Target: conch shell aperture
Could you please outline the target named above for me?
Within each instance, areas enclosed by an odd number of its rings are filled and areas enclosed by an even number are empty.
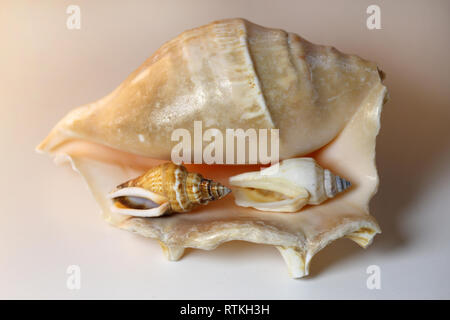
[[[292,277],[297,278],[307,275],[312,257],[333,240],[346,237],[366,248],[381,229],[369,212],[368,205],[378,186],[378,177],[375,165],[375,144],[380,122],[380,115],[387,93],[376,64],[341,52],[331,47],[313,44],[293,33],[263,27],[242,19],[230,19],[215,22],[183,33],[165,44],[158,50],[109,95],[98,101],[75,109],[62,119],[38,147],[38,151],[50,153],[59,160],[68,160],[84,178],[102,210],[103,216],[112,225],[158,240],[169,259],[178,260],[186,247],[210,250],[227,241],[240,240],[275,246],[281,253]],[[177,128],[187,129],[193,137],[193,122],[202,121],[204,129],[215,128],[223,132],[227,129],[280,129],[280,158],[311,157],[321,166],[352,182],[352,187],[334,198],[317,205],[305,206],[301,211],[290,214],[263,211],[236,206],[231,196],[189,212],[150,218],[125,215],[111,210],[110,189],[170,159],[172,147],[171,134]],[[258,170],[257,166],[186,165],[187,170],[201,174],[223,184],[232,176]],[[140,204],[145,208],[153,207],[161,198]]]
[[[198,205],[206,205],[208,202],[220,199],[227,195],[231,190],[221,184],[208,179],[204,179],[200,174],[187,172],[186,167],[168,162],[155,167],[149,170],[137,178],[128,181],[118,186],[117,189],[108,195],[112,202],[111,210],[116,213],[143,217],[155,217],[174,212],[188,212]]]

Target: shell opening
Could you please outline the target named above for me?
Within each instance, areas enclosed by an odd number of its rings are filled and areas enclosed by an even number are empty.
[[[119,208],[129,208],[131,209],[142,210],[155,208],[160,206],[160,204],[158,204],[149,199],[141,197],[131,196],[120,196],[118,197],[113,199],[115,205]]]
[[[111,205],[110,207],[111,211],[119,214],[143,217],[155,217],[160,216],[168,212],[170,208],[168,201],[165,197],[142,188],[134,187],[125,187],[112,192],[107,196],[111,201]]]
[[[249,187],[235,187],[233,189],[235,197],[235,201],[237,205],[245,207],[251,207],[262,211],[285,212],[295,212],[307,204],[309,197],[309,193],[304,189],[298,191],[295,196],[289,195],[273,190],[263,188]]]
[[[249,188],[239,188],[240,192],[245,193],[246,197],[249,201],[258,202],[272,202],[285,200],[291,198],[282,193],[276,191],[263,189],[253,188],[247,187]]]

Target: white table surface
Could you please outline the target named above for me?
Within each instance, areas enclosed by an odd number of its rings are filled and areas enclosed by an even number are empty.
[[[450,3],[446,1],[213,1],[127,1],[130,5],[117,1],[56,1],[1,1],[0,6],[0,147],[0,298],[38,298],[79,299],[84,298],[207,299],[335,299],[450,298],[450,63]],[[80,177],[66,167],[56,167],[49,158],[35,153],[34,148],[56,122],[73,107],[96,100],[111,91],[162,44],[186,29],[227,17],[243,17],[260,24],[295,32],[316,43],[330,44],[345,52],[353,53],[377,62],[386,73],[391,99],[384,109],[377,149],[377,160],[381,181],[379,192],[371,203],[371,211],[381,225],[383,232],[366,251],[349,240],[340,240],[327,247],[313,259],[310,277],[298,280],[290,279],[283,261],[276,248],[239,242],[226,244],[213,251],[190,250],[180,262],[169,262],[164,258],[157,242],[113,228],[101,220],[98,207]],[[381,7],[382,30],[366,29],[366,9],[372,3]],[[66,9],[71,3],[81,7],[81,30],[66,29]],[[70,264],[81,267],[81,290],[68,290],[66,269]],[[369,290],[366,285],[368,265],[378,265],[381,271],[381,290]]]

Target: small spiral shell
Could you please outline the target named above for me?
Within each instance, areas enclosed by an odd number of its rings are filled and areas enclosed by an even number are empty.
[[[264,211],[283,212],[296,212],[302,209],[306,205],[319,205],[328,199],[332,198],[350,188],[352,184],[345,179],[322,167],[312,158],[299,158],[287,159],[278,164],[260,171],[249,172],[230,177],[230,182],[231,186],[236,188],[234,194],[236,204],[240,206],[251,207]]]
[[[198,205],[206,205],[208,202],[220,199],[227,195],[231,190],[221,184],[208,179],[203,178],[201,174],[189,172],[184,166],[175,164],[171,162],[167,162],[149,170],[142,175],[119,185],[115,191],[109,195],[119,212],[127,214],[131,212],[142,210],[149,210],[148,213],[159,215],[171,212],[188,212]],[[135,215],[144,216],[144,212],[136,212]]]

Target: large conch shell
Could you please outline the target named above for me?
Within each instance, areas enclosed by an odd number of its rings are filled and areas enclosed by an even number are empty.
[[[379,128],[380,113],[387,93],[376,65],[353,55],[344,54],[331,47],[312,44],[295,34],[259,26],[242,19],[231,19],[216,22],[185,32],[165,44],[113,92],[101,100],[74,110],[58,123],[37,149],[55,156],[57,160],[69,160],[74,168],[84,177],[101,208],[105,219],[117,227],[159,240],[169,259],[178,260],[186,247],[210,250],[227,241],[240,240],[277,246],[288,265],[291,276],[297,278],[308,274],[311,257],[336,238],[348,237],[365,248],[380,230],[374,218],[369,215],[368,203],[377,190],[378,177],[375,165],[375,141]],[[194,120],[202,121],[204,128],[280,129],[280,155],[282,159],[304,156],[312,157],[322,166],[352,181],[352,189],[317,206],[308,206],[293,214],[265,212],[236,206],[231,197],[197,208],[196,212],[152,218],[143,218],[118,214],[111,211],[108,195],[113,187],[169,159],[172,146],[171,133],[176,128],[192,129]],[[255,166],[186,165],[187,169],[226,184],[230,176],[259,169]]]
[[[198,205],[205,205],[211,201],[218,200],[227,195],[231,190],[221,184],[208,179],[203,178],[201,174],[188,172],[184,166],[175,164],[168,162],[155,167],[149,170],[140,176],[119,185],[115,191],[111,192],[108,196],[111,200],[111,212],[133,216],[146,217],[155,217],[174,212],[189,212]]]
[[[312,158],[297,158],[285,160],[280,163],[259,171],[249,172],[234,176],[229,179],[230,185],[236,187],[234,193],[236,205],[247,207],[252,207],[256,209],[264,211],[283,212],[296,212],[302,209],[306,204],[318,205],[344,191],[351,186],[350,182],[340,177],[335,175],[329,169],[324,169]]]

